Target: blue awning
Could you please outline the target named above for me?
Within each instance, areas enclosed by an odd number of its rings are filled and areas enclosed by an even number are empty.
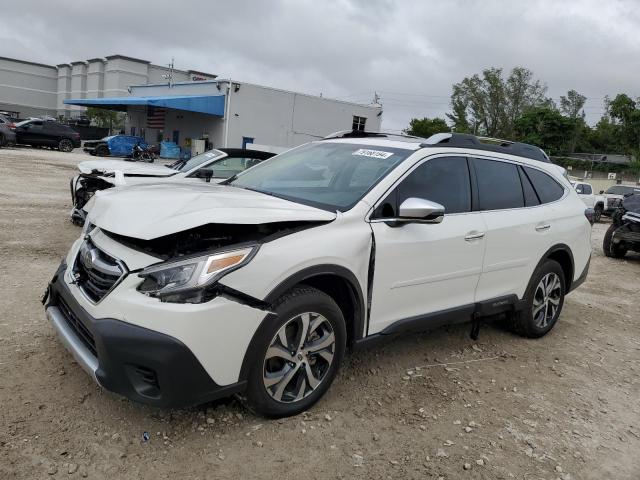
[[[177,96],[123,97],[100,98],[90,99],[68,99],[64,100],[65,104],[84,106],[89,106],[114,110],[126,111],[127,106],[132,105],[145,106],[149,106],[195,112],[224,117],[225,95],[207,95],[205,96]]]

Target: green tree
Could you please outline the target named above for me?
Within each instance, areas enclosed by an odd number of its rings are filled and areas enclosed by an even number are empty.
[[[574,90],[569,90],[566,96],[560,96],[560,112],[566,116],[570,120],[573,125],[572,131],[568,148],[568,152],[575,152],[580,137],[586,126],[584,110],[584,106],[587,98]]]
[[[103,109],[92,107],[88,107],[86,113],[89,118],[99,127],[115,129],[120,130],[124,125],[124,114],[113,110]]]
[[[624,147],[622,139],[621,129],[620,125],[613,123],[607,115],[604,115],[594,127],[587,132],[588,145],[586,148],[588,152],[615,153],[624,153]]]
[[[547,107],[537,107],[529,110],[520,116],[515,123],[516,138],[520,141],[538,146],[552,155],[556,155],[566,153],[573,129],[573,122],[568,118],[562,115],[558,110]]]
[[[403,131],[407,134],[427,138],[436,133],[445,133],[451,130],[444,119],[436,117],[432,119],[425,117],[421,119],[414,118],[411,120],[408,128]]]
[[[531,108],[546,106],[551,106],[551,101],[546,96],[546,85],[533,78],[533,72],[523,67],[515,67],[505,80],[502,69],[498,68],[485,69],[481,75],[476,74],[470,77],[464,78],[460,83],[454,84],[451,99],[452,113],[447,114],[456,131],[469,131],[475,134],[487,135],[492,137],[513,138],[515,134],[515,122],[525,111]]]
[[[612,120],[620,126],[620,131],[622,135],[624,153],[637,153],[640,149],[640,111],[638,103],[625,94],[618,94],[612,101],[608,102],[608,113]]]

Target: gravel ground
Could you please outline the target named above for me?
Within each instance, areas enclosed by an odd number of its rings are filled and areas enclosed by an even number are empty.
[[[468,324],[395,339],[386,345],[350,355],[328,394],[309,413],[277,422],[256,417],[232,400],[185,410],[162,410],[141,406],[104,391],[92,383],[54,336],[39,300],[49,278],[80,231],[69,222],[70,199],[68,185],[78,162],[89,156],[28,149],[0,149],[0,307],[0,479],[89,477],[97,479],[242,478],[296,478],[591,479],[638,479],[640,464],[640,336],[638,303],[640,299],[640,255],[617,261],[602,256],[601,244],[606,222],[593,227],[593,256],[588,281],[568,297],[558,326],[542,340],[525,340],[492,325],[482,328],[478,342],[470,341]]]

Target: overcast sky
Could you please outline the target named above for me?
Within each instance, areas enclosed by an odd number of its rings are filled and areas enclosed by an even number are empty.
[[[121,1],[95,2],[84,0],[22,0],[0,8],[0,55],[53,65],[119,53],[165,65],[175,56],[175,68],[202,70],[228,78],[368,104],[377,90],[384,106],[383,129],[404,129],[412,117],[443,116],[448,111],[452,84],[491,65],[508,70],[517,65],[525,66],[549,86],[548,95],[556,99],[572,87],[587,96],[587,120],[593,124],[602,115],[602,97],[624,91],[634,97],[640,94],[640,5],[639,1],[451,0],[430,1],[352,0],[245,0]]]

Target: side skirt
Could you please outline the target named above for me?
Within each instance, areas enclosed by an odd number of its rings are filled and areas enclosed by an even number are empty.
[[[515,313],[523,308],[523,302],[515,295],[507,295],[463,306],[399,320],[390,325],[380,332],[356,341],[354,345],[355,350],[372,347],[401,333],[412,332],[420,332],[437,328],[446,325],[450,325],[476,321],[481,318],[509,312]]]

